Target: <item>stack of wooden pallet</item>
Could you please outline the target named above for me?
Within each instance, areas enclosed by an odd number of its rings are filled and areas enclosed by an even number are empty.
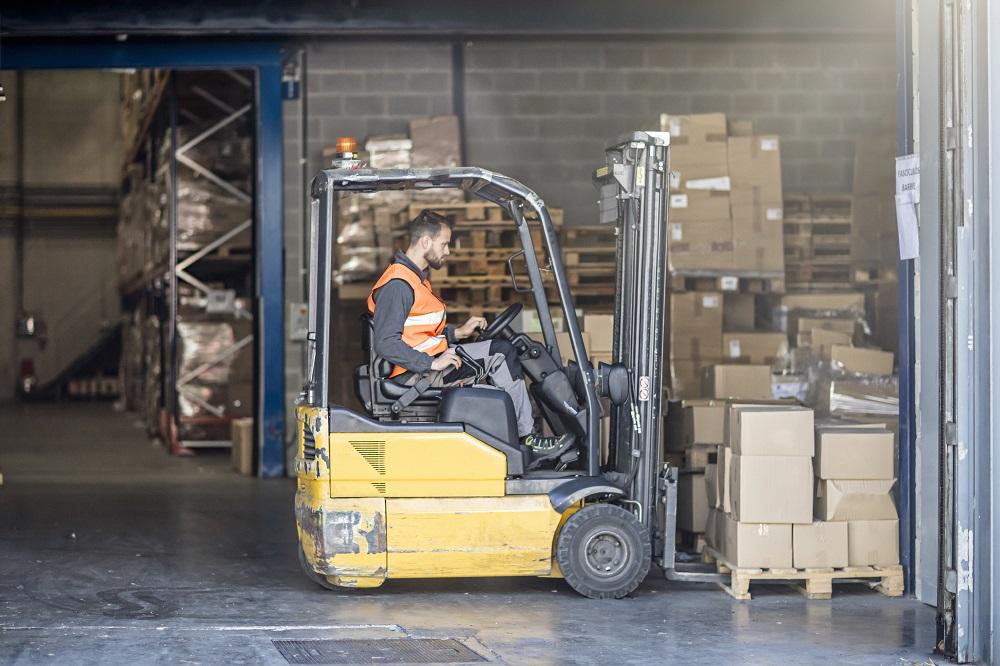
[[[847,194],[790,194],[785,195],[784,210],[784,232],[786,279],[789,287],[817,289],[842,287],[852,280],[851,236],[852,232],[852,196]]]
[[[561,246],[567,275],[574,297],[576,306],[589,312],[609,312],[613,310],[616,281],[616,251],[615,227],[610,225],[570,226],[562,229]]]

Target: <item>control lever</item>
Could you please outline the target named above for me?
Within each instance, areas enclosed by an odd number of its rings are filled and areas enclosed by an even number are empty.
[[[483,365],[478,360],[474,358],[460,346],[456,346],[455,349],[456,353],[464,364],[469,364],[475,371],[474,383],[482,383],[482,381],[486,375],[486,371]]]

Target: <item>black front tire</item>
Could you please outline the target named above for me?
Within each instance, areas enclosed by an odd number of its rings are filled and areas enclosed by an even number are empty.
[[[594,599],[619,599],[633,592],[645,578],[650,568],[652,550],[650,536],[632,513],[618,506],[607,504],[592,504],[581,509],[568,519],[561,530],[556,543],[556,559],[562,573],[569,585],[581,595]]]

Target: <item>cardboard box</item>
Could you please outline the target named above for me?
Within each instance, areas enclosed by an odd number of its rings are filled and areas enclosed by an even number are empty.
[[[751,136],[754,134],[752,121],[746,120],[729,120],[728,125],[728,132],[729,136]]]
[[[691,143],[720,142],[725,145],[727,134],[726,114],[718,113],[679,115],[660,114],[660,130],[669,133],[671,137],[671,146],[685,145]]]
[[[819,293],[812,292],[808,293],[786,294],[781,297],[780,305],[790,310],[823,311],[850,311],[864,314],[865,308],[865,297],[863,293],[855,292],[839,292]]]
[[[852,336],[846,333],[838,331],[833,331],[820,328],[811,328],[804,333],[808,342],[807,346],[812,349],[813,353],[818,357],[829,360],[831,347],[834,345],[841,345],[852,346]],[[804,335],[800,329],[799,336]]]
[[[669,207],[668,222],[700,222],[718,220],[729,220],[730,214],[730,197],[728,191],[712,190],[689,190],[669,194]]]
[[[788,353],[788,343],[787,336],[780,332],[724,332],[722,342],[723,358],[734,359],[758,365],[772,365],[776,359]]]
[[[874,349],[853,347],[844,345],[832,345],[830,349],[830,359],[833,364],[838,364],[848,371],[857,373],[877,375],[892,375],[894,366],[894,357],[892,353]]]
[[[710,511],[721,506],[721,497],[719,493],[719,487],[718,483],[719,477],[717,469],[717,463],[710,463],[705,466],[704,472],[706,495],[708,506]],[[706,534],[710,533],[711,529],[706,527]]]
[[[670,153],[670,192],[688,192],[710,190],[729,192],[731,188],[729,173],[727,145],[725,141],[709,141],[686,144],[672,145]]]
[[[814,522],[807,524],[795,524],[792,529],[793,563],[794,568],[835,568],[848,566],[848,522]]]
[[[733,292],[725,292],[723,306],[723,330],[736,331],[752,330],[756,328],[756,295],[751,293]]]
[[[411,163],[414,168],[436,168],[460,165],[460,134],[458,117],[451,115],[411,119],[409,123],[409,135],[412,142]]]
[[[670,294],[670,359],[683,359],[701,361],[716,361],[721,359],[722,345],[722,294],[717,292],[688,292]]]
[[[726,411],[726,404],[715,401],[707,400],[684,405],[682,412],[682,438],[684,449],[698,444],[705,445],[716,445],[724,443]]]
[[[589,342],[588,349],[593,352],[612,352],[614,341],[614,315],[608,314],[588,314],[583,315],[583,330],[589,337]]]
[[[702,397],[702,376],[706,361],[681,359],[672,359],[670,363],[670,378],[671,398],[678,399],[697,399]]]
[[[816,485],[815,513],[817,520],[834,521],[871,520],[890,520],[898,517],[891,493],[895,480],[817,480]]]
[[[715,509],[710,507],[707,516],[705,534],[705,541],[707,545],[717,550],[721,551],[721,543],[718,537],[719,532],[720,512]]]
[[[780,148],[780,141],[778,135],[760,135],[758,136],[733,136],[728,138],[728,161],[732,190],[745,192],[760,201],[782,202],[782,190]]]
[[[730,270],[733,266],[734,246],[732,240],[732,224],[727,218],[722,220],[709,220],[690,222],[679,222],[672,219],[668,225],[668,257],[670,269],[674,271],[692,269],[719,270]]]
[[[792,524],[753,523],[735,520],[732,516],[725,515],[722,519],[724,526],[724,540],[723,555],[730,565],[741,568],[790,568],[792,564]]]
[[[803,456],[743,456],[734,454],[731,461],[730,488],[732,514],[734,519],[743,522],[774,523],[808,523],[813,521],[812,501],[811,503],[813,476],[811,458]]]
[[[815,329],[826,330],[837,332],[842,335],[849,336],[853,339],[856,323],[855,318],[793,316],[791,319],[793,325],[790,334],[795,335],[800,331],[810,331]]]
[[[716,445],[697,445],[685,449],[685,455],[684,468],[692,470],[705,470],[709,464],[714,464],[717,458]]]
[[[707,521],[708,505],[704,472],[687,472],[680,474],[678,481],[678,491],[677,524],[680,529],[690,532],[704,533]]]
[[[772,398],[771,385],[771,371],[770,366],[762,365],[711,365],[704,370],[702,394],[708,397],[718,399],[728,399],[732,398],[765,400]]]
[[[720,508],[727,514],[731,513],[732,509],[732,504],[730,488],[732,453],[726,446],[719,446],[717,454],[717,466],[716,470],[718,477],[718,481],[720,500]]]
[[[735,404],[730,406],[729,417],[728,445],[734,454],[748,456],[799,456],[812,457],[814,453],[814,417],[812,409],[794,405],[785,406],[781,405],[760,406],[749,404]]]
[[[253,452],[254,418],[240,418],[231,421],[231,437],[232,443],[231,452],[231,462],[233,469],[243,476],[253,476]]]
[[[899,564],[899,529],[898,520],[861,520],[848,522],[848,560],[849,566],[886,566]]]
[[[826,480],[844,479],[879,480],[890,480],[894,478],[894,433],[886,430],[881,431],[868,428],[820,428],[816,433],[815,473],[818,478]]]
[[[782,223],[767,221],[763,223],[762,230],[758,233],[742,231],[734,221],[733,230],[733,269],[740,271],[752,271],[764,273],[772,273],[784,271],[784,238],[782,232]]]

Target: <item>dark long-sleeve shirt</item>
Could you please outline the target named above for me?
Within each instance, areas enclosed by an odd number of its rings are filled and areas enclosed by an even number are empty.
[[[401,279],[392,279],[374,293],[375,309],[373,318],[374,332],[373,342],[376,354],[393,364],[401,366],[412,372],[421,373],[430,370],[434,357],[413,349],[402,340],[402,334],[405,322],[414,303],[414,294],[409,284]],[[397,252],[394,258],[394,263],[400,263],[411,269],[423,280],[426,276],[403,252]],[[450,344],[454,343],[454,326],[446,325],[444,333]]]

